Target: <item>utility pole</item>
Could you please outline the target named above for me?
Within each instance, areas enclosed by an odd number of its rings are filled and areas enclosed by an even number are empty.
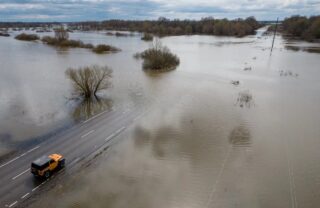
[[[279,18],[278,17],[276,23],[275,27],[273,39],[272,43],[271,52],[272,53],[274,45],[276,34],[277,33],[278,21]]]

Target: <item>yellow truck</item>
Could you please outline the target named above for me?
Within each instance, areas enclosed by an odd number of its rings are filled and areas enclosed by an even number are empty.
[[[53,171],[63,168],[65,165],[65,159],[62,155],[58,154],[52,154],[48,156],[43,156],[37,159],[31,163],[31,173],[35,176],[40,177],[49,178]]]

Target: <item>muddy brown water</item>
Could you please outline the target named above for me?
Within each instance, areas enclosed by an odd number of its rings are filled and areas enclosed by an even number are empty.
[[[120,136],[121,140],[95,161],[95,166],[82,171],[78,174],[56,182],[55,188],[38,198],[32,207],[140,207],[286,207],[290,208],[303,207],[318,207],[320,203],[320,127],[320,109],[319,54],[300,50],[288,50],[286,41],[279,36],[276,40],[276,47],[270,57],[271,36],[261,36],[262,30],[257,35],[239,39],[235,38],[200,36],[183,36],[162,38],[163,43],[181,58],[181,64],[175,71],[156,75],[145,74],[141,69],[141,62],[135,60],[131,55],[148,47],[148,43],[140,41],[138,37],[109,37],[95,33],[79,33],[71,34],[85,41],[95,43],[110,43],[122,49],[120,53],[99,56],[85,50],[58,51],[39,43],[24,43],[9,39],[0,39],[1,51],[1,101],[0,105],[2,149],[15,148],[6,144],[27,140],[69,122],[74,122],[76,116],[87,115],[88,105],[84,104],[79,109],[65,98],[70,94],[71,89],[63,71],[68,67],[90,64],[107,64],[114,69],[113,87],[107,94],[107,98],[112,100],[111,108],[124,109],[131,105],[147,105],[150,111]],[[306,43],[292,43],[297,47],[304,47]],[[232,85],[231,81],[239,81],[239,85]],[[106,102],[103,106],[110,107],[110,102]],[[4,60],[2,54],[10,54]],[[28,137],[23,137],[24,133],[28,131]]]

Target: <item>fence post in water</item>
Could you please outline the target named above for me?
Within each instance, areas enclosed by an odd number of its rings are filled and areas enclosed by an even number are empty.
[[[273,39],[272,43],[271,52],[272,53],[272,52],[274,45],[276,35],[278,23],[278,19],[279,19],[278,17],[276,23],[275,27]],[[271,55],[271,54],[270,54],[270,55]]]

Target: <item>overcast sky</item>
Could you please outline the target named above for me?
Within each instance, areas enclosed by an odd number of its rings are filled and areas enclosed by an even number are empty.
[[[320,0],[0,0],[0,21],[73,21],[94,20],[117,19],[156,19],[161,16],[169,18],[192,19],[199,19],[202,17],[211,16],[215,18],[227,18],[231,19],[241,17],[255,16],[259,20],[273,20],[278,17],[282,18],[296,14],[305,15],[307,16],[320,14]]]

